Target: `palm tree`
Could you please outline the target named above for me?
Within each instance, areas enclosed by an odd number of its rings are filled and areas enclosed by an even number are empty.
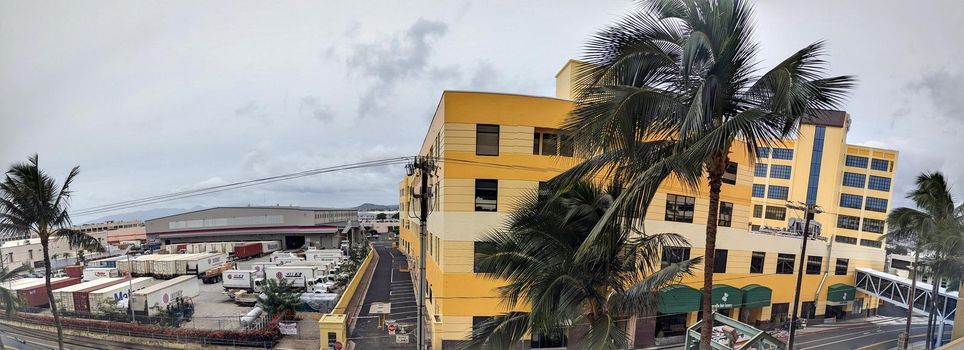
[[[512,347],[526,334],[560,337],[568,327],[570,339],[581,339],[575,348],[586,349],[622,349],[627,347],[626,322],[636,315],[654,315],[660,289],[677,281],[699,262],[698,258],[661,267],[660,259],[662,246],[686,244],[685,239],[675,234],[647,235],[618,223],[608,224],[595,241],[585,240],[618,195],[618,185],[606,190],[585,182],[576,182],[565,187],[552,195],[535,192],[525,195],[502,229],[486,236],[477,250],[477,267],[486,277],[508,281],[499,291],[504,305],[509,308],[530,305],[530,312],[510,312],[490,318],[474,329],[471,337],[463,346],[468,349],[504,349]],[[591,254],[577,255],[579,249],[586,249]]]
[[[57,330],[59,348],[63,350],[63,337],[59,315],[50,282],[51,272],[51,261],[48,247],[51,239],[66,239],[71,247],[79,247],[93,251],[103,251],[103,248],[96,238],[71,228],[71,220],[67,211],[69,199],[71,195],[70,186],[79,171],[79,167],[74,167],[59,187],[56,180],[40,169],[38,156],[34,155],[25,163],[14,164],[6,173],[6,177],[0,184],[0,234],[19,239],[25,239],[35,235],[40,239],[44,261],[46,290]]]
[[[721,184],[733,147],[744,147],[751,158],[755,158],[758,147],[769,147],[780,144],[794,133],[801,118],[817,116],[820,110],[836,108],[855,81],[848,76],[826,78],[823,42],[804,47],[759,76],[756,62],[757,45],[753,39],[752,7],[742,0],[643,0],[638,10],[593,37],[586,47],[585,64],[576,69],[577,106],[564,126],[573,136],[577,152],[586,158],[586,162],[565,174],[569,177],[585,178],[608,172],[624,177],[629,185],[593,234],[597,234],[610,218],[626,217],[641,220],[652,197],[661,182],[671,175],[695,190],[708,187],[709,202],[704,259],[704,290],[711,290]],[[701,327],[701,349],[710,349],[711,327]],[[711,294],[703,295],[703,319],[712,318]]]
[[[6,267],[0,268],[0,304],[3,308],[8,319],[13,316],[19,304],[19,300],[14,291],[6,288],[8,283],[18,278],[20,274],[29,271],[29,267],[25,265],[22,265],[9,271]],[[2,336],[0,336],[0,350],[5,350],[5,346],[3,342]]]
[[[288,312],[295,312],[301,302],[300,295],[293,287],[291,283],[286,280],[280,280],[269,279],[263,288],[262,293],[263,297],[260,295],[256,298],[269,317]]]
[[[960,277],[960,269],[962,230],[964,222],[964,205],[956,207],[948,185],[942,173],[934,172],[919,175],[916,180],[916,188],[906,196],[916,204],[917,208],[904,207],[893,209],[888,216],[888,232],[880,238],[902,242],[910,242],[914,251],[914,262],[910,271],[911,287],[908,298],[910,304],[915,297],[917,274],[921,264],[920,257],[921,253],[933,255],[927,261],[931,273],[935,278],[932,291],[933,295],[937,295],[940,277]],[[905,329],[905,336],[909,335],[913,311],[913,306],[908,304],[908,313]],[[931,342],[931,325],[934,314],[935,299],[930,311],[927,343],[929,348]],[[905,341],[904,350],[908,346]]]

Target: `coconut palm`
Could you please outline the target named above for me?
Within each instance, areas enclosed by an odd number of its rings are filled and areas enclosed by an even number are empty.
[[[948,185],[942,173],[933,172],[919,175],[916,180],[916,188],[906,196],[915,203],[917,208],[904,207],[893,209],[888,216],[888,232],[880,238],[910,243],[914,251],[914,262],[909,276],[912,281],[908,299],[912,301],[915,297],[917,275],[921,265],[920,254],[931,255],[925,261],[936,282],[933,286],[933,295],[937,295],[940,278],[959,279],[961,271],[961,253],[962,227],[964,223],[964,205],[956,207]],[[909,334],[913,311],[913,307],[908,307],[908,316],[905,327],[905,336]],[[934,316],[933,306],[929,314],[928,347],[931,337],[930,325]]]
[[[29,271],[29,266],[22,265],[9,271],[6,267],[0,268],[0,305],[3,309],[8,319],[13,316],[19,304],[19,300],[15,292],[7,288],[7,283],[18,278],[20,274]],[[0,336],[0,350],[5,350],[5,346],[3,342],[2,336]]]
[[[664,266],[660,264],[662,245],[686,245],[685,239],[675,234],[661,234],[647,235],[617,223],[607,224],[595,241],[585,240],[619,193],[616,185],[607,191],[586,182],[574,182],[552,195],[534,192],[524,196],[502,229],[487,235],[477,249],[477,269],[487,277],[508,282],[498,290],[504,306],[510,309],[526,306],[532,307],[529,312],[510,312],[490,318],[474,329],[471,337],[463,346],[469,349],[505,349],[511,347],[527,334],[559,337],[568,329],[570,339],[580,339],[575,349],[622,349],[627,347],[626,321],[637,315],[655,315],[658,298],[658,290],[677,281],[699,262],[699,258]],[[579,249],[587,250],[591,254],[577,255]]]
[[[53,295],[50,281],[51,273],[51,260],[48,247],[51,239],[66,239],[71,247],[79,247],[92,251],[104,251],[97,239],[77,230],[71,229],[71,221],[67,209],[71,194],[70,185],[79,172],[79,167],[74,167],[64,180],[62,185],[58,185],[56,180],[40,169],[38,156],[34,155],[25,163],[14,164],[6,173],[5,179],[0,184],[0,234],[17,239],[26,239],[32,236],[39,237],[42,249],[45,272],[45,282],[47,293],[57,330],[59,348],[63,350],[63,337],[58,310]]]
[[[301,302],[299,294],[289,281],[283,280],[268,279],[263,287],[262,294],[257,297],[257,299],[269,317],[288,312],[295,312],[298,306]]]
[[[617,199],[606,219],[624,217],[639,220],[645,216],[645,209],[660,183],[671,175],[695,190],[708,187],[709,202],[704,259],[704,289],[711,290],[720,192],[731,149],[743,146],[752,160],[758,148],[778,145],[793,134],[802,117],[820,115],[820,110],[836,108],[855,81],[850,76],[827,77],[823,43],[819,42],[806,46],[760,75],[757,63],[757,45],[753,39],[752,7],[742,0],[647,0],[641,2],[638,10],[595,35],[586,46],[585,64],[576,68],[575,78],[577,107],[564,126],[573,136],[577,152],[586,158],[587,162],[564,175],[571,177],[590,177],[606,171],[627,178],[628,189]],[[703,319],[712,317],[710,294],[703,295]],[[700,348],[709,350],[710,328],[702,327]]]

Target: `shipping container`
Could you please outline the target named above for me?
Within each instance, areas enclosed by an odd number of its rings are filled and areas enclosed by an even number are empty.
[[[64,267],[64,271],[68,278],[69,277],[82,277],[83,275],[84,266],[80,265],[69,265]]]
[[[90,261],[87,262],[87,267],[110,267],[112,268],[117,267],[117,261],[125,260],[129,257],[127,255],[112,257]]]
[[[74,311],[74,292],[86,289],[92,287],[100,287],[92,290],[94,290],[115,284],[115,282],[119,281],[123,278],[105,278],[92,281],[75,284],[59,288],[53,289],[53,297],[57,302],[58,309],[62,311],[70,312]]]
[[[256,263],[252,263],[252,265],[251,269],[252,269],[262,274],[267,266],[276,266],[280,265],[279,263],[275,262],[254,262]]]
[[[222,286],[226,291],[233,290],[253,290],[255,286],[255,281],[260,278],[259,272],[254,270],[229,270],[222,273]]]
[[[119,304],[124,303],[129,296],[131,291],[137,291],[153,285],[158,281],[150,277],[139,277],[131,279],[127,282],[103,288],[89,293],[88,295],[89,311],[95,313],[101,313],[112,307],[108,305],[113,305],[119,308]]]
[[[304,251],[306,260],[319,260],[322,258],[342,258],[346,255],[339,249],[322,249],[318,250],[312,249]]]
[[[191,298],[196,297],[199,293],[199,283],[196,276],[180,276],[173,279],[161,282],[132,293],[131,304],[136,313],[145,314],[152,316],[157,314],[157,310],[155,307],[163,309],[170,304],[176,302],[177,298]]]
[[[67,311],[82,312],[89,312],[91,311],[88,297],[90,293],[108,287],[119,285],[127,285],[131,278],[132,277],[124,277],[115,281],[97,286],[93,286],[79,290],[73,292],[73,303],[72,301],[73,310],[63,309]]]
[[[317,282],[323,282],[323,275],[315,266],[267,266],[265,272],[265,280],[285,280],[297,288],[307,289],[312,286]]]
[[[17,286],[10,290],[16,290],[17,294],[21,301],[22,305],[34,307],[38,307],[49,304],[45,282],[41,279],[40,283],[34,283]],[[72,278],[65,277],[61,278],[51,278],[51,286],[54,290],[78,284],[81,282],[81,278]]]
[[[0,282],[0,287],[5,288],[3,289],[13,290],[17,287],[22,286],[34,285],[38,283],[44,283],[44,278],[26,277],[28,278],[21,278],[15,279],[1,283]]]
[[[221,264],[228,261],[228,257],[227,253],[210,253],[198,256],[196,259],[188,260],[188,272],[194,271],[197,275],[201,275],[206,271],[216,267]]]
[[[82,271],[83,282],[90,281],[101,278],[119,277],[119,272],[117,268],[87,268]]]
[[[261,241],[262,247],[262,254],[268,254],[281,250],[281,242],[279,241]]]
[[[245,259],[260,256],[262,253],[263,245],[260,243],[254,242],[252,243],[240,243],[233,246],[233,251],[235,258],[240,259]]]
[[[183,254],[170,254],[158,258],[152,261],[152,275],[158,278],[169,278],[177,275],[177,261],[182,258]]]

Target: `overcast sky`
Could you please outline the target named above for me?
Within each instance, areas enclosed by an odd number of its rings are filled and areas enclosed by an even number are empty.
[[[277,174],[416,153],[442,90],[477,90],[553,96],[555,73],[568,58],[577,58],[590,35],[634,7],[630,1],[425,2],[177,1],[124,1],[82,2],[2,1],[0,5],[0,160],[3,167],[39,152],[42,166],[61,178],[73,164],[82,166],[73,203],[74,209]],[[964,128],[964,29],[964,4],[928,1],[926,8],[910,1],[875,1],[870,9],[865,1],[759,1],[756,12],[761,67],[768,67],[805,45],[820,39],[828,40],[833,74],[856,74],[861,82],[845,107],[854,119],[848,142],[900,150],[895,199],[899,206],[918,172],[942,169],[959,191],[964,185],[964,139],[958,135]],[[159,207],[284,204],[350,207],[365,202],[397,204],[397,184],[403,172],[402,167],[382,167],[332,174],[155,205]]]

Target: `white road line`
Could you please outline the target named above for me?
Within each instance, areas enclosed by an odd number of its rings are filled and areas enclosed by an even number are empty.
[[[854,335],[853,333],[847,333],[834,336],[822,337],[818,339],[805,342],[799,342],[795,345],[804,345],[819,342],[825,341],[831,339],[839,338],[844,337],[850,337]],[[894,330],[882,330],[878,327],[878,331],[866,332],[862,334],[878,334],[882,332],[889,332]],[[840,330],[847,330],[863,328],[869,327],[871,326],[864,326],[862,327],[841,327]],[[925,328],[927,327],[912,327],[912,329],[918,329]],[[807,335],[805,334],[801,334],[797,336],[800,337]],[[873,327],[877,327],[876,325]],[[901,331],[904,329],[900,329]]]
[[[835,344],[849,341],[866,337],[880,335],[880,334],[889,333],[899,332],[903,330],[893,330],[889,331],[882,331],[873,333],[849,338],[840,340],[834,342],[826,343],[821,344],[817,346],[802,348],[800,350],[814,349],[823,348],[827,346]],[[847,336],[852,336],[851,334]]]

